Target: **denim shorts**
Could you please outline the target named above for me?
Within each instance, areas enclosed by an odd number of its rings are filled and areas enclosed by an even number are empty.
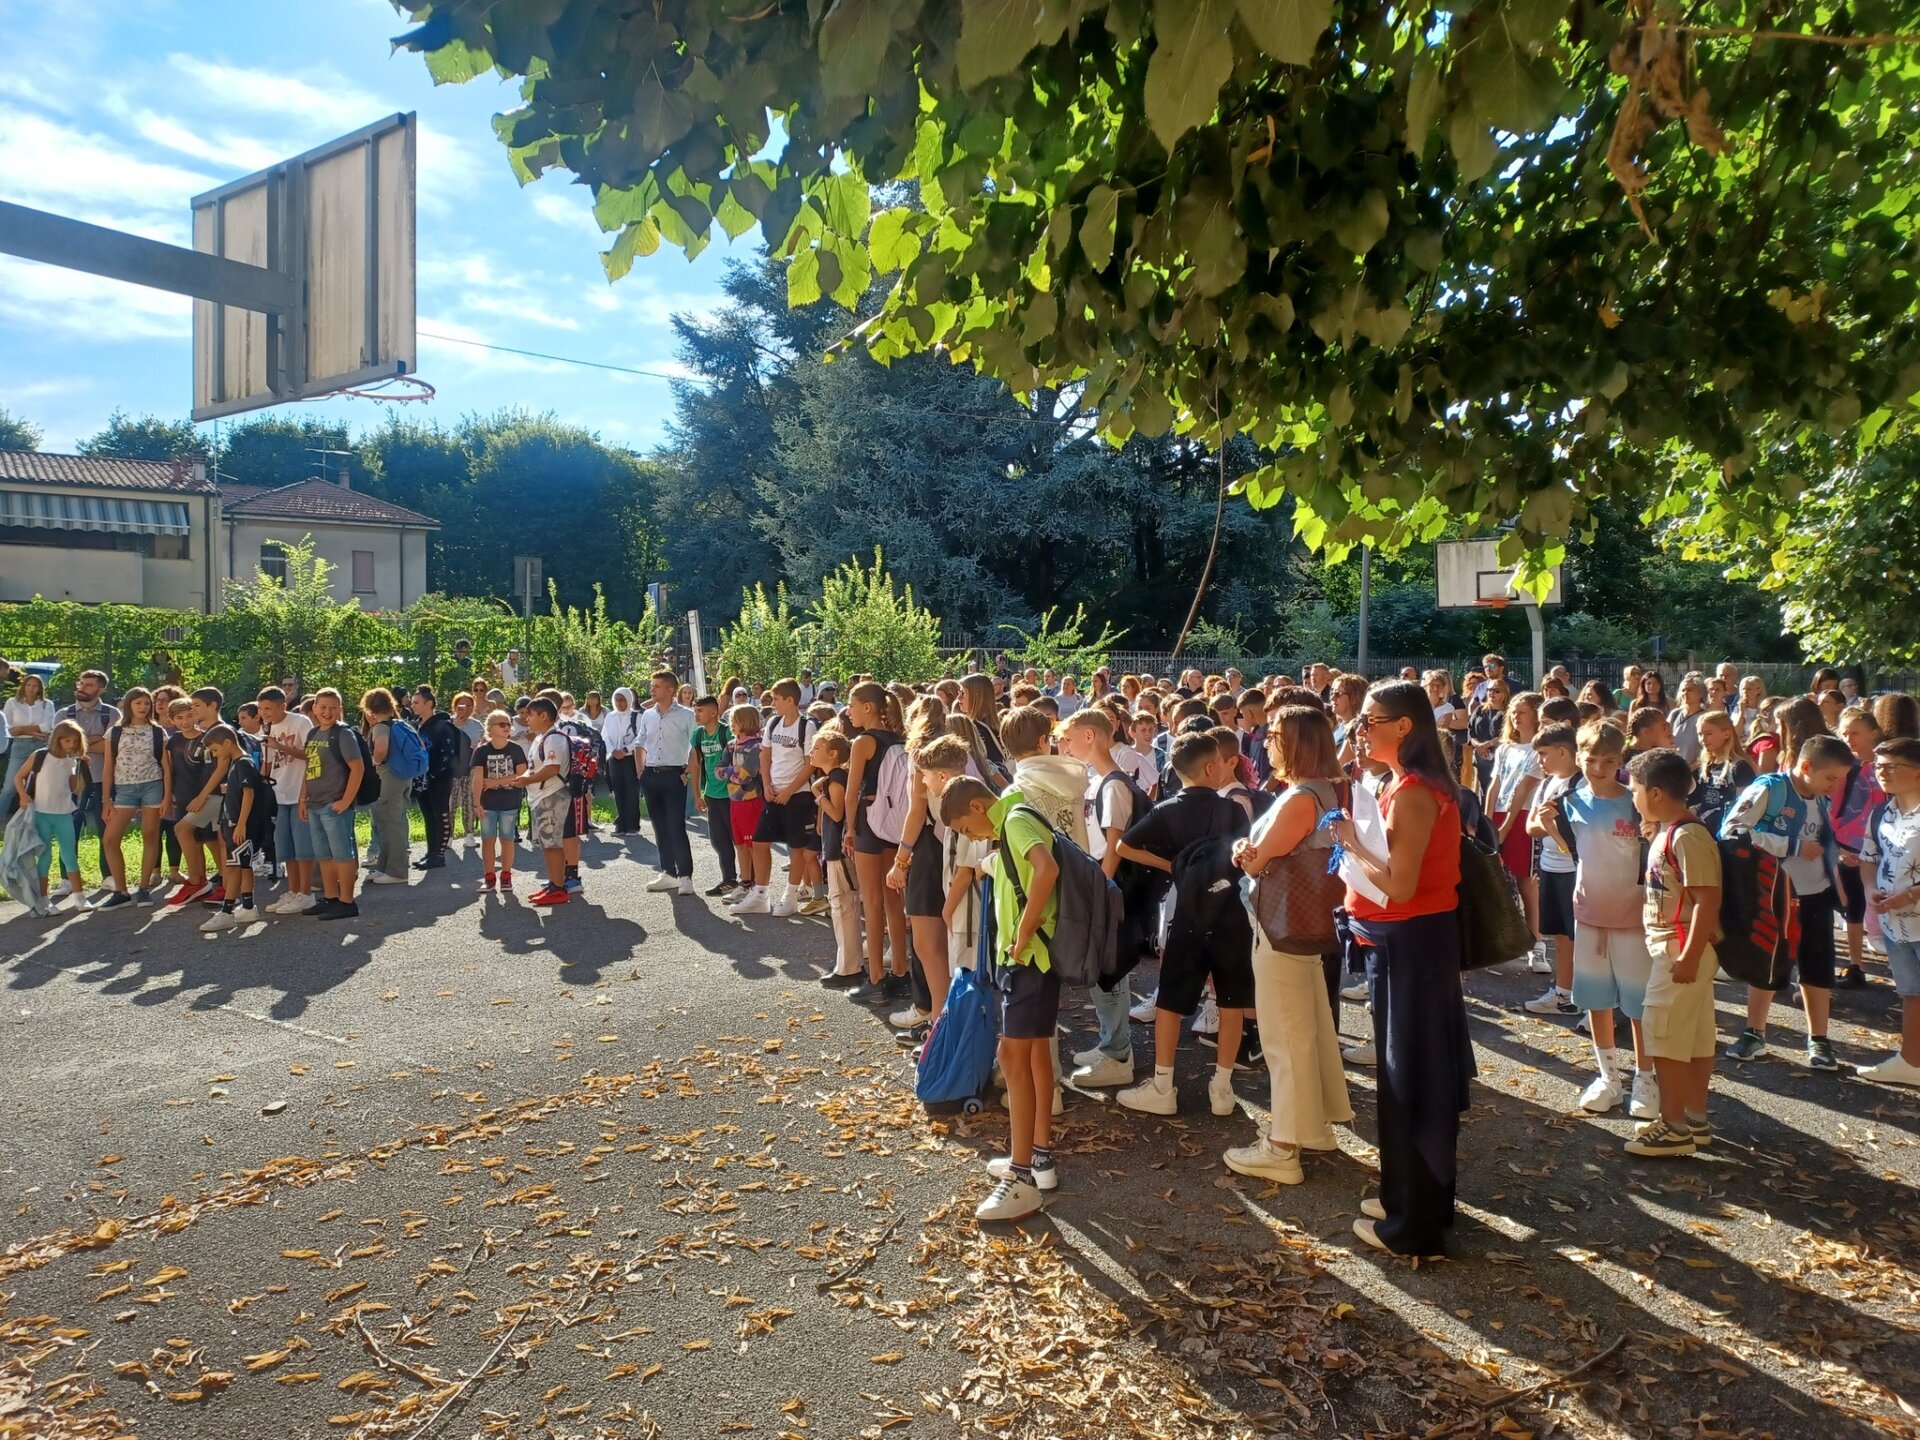
[[[132,809],[157,808],[162,804],[164,785],[160,779],[128,784],[114,784],[112,791],[112,802],[116,807]]]
[[[514,810],[482,810],[480,834],[483,840],[505,841],[511,843],[519,841],[518,826],[519,811],[517,806]]]
[[[330,805],[309,805],[306,827],[310,860],[352,863],[357,859],[354,840],[354,812],[350,809],[343,813],[336,813]]]
[[[309,825],[298,818],[297,803],[278,802],[274,823],[275,852],[278,863],[302,862],[312,859]]]
[[[1897,993],[1902,999],[1920,997],[1920,941],[1902,941],[1883,935],[1883,942]]]

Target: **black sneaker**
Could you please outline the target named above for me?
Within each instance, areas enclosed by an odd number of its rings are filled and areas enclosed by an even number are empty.
[[[95,910],[106,910],[118,908],[134,903],[133,897],[124,891],[115,890],[111,892],[104,898],[93,903],[91,908]]]
[[[328,898],[322,900],[311,909],[305,912],[310,918],[321,920],[339,918],[337,913],[341,907],[341,902],[334,899]]]
[[[357,917],[360,913],[356,902],[348,902],[334,902],[333,907],[328,913],[319,915],[319,918],[329,920]]]
[[[878,1002],[886,997],[886,980],[875,981],[864,974],[856,976],[854,983],[847,987],[846,993],[849,999],[865,1003]]]
[[[702,892],[709,897],[717,897],[728,893],[737,888],[737,881],[723,880]]]
[[[889,975],[882,981],[881,992],[888,1000],[904,997],[910,994],[911,988],[910,978],[905,975]]]
[[[830,990],[843,991],[850,990],[865,983],[867,978],[860,971],[847,974],[832,974],[822,977],[820,984]]]
[[[1835,988],[1856,990],[1867,988],[1869,983],[1863,969],[1859,966],[1849,965],[1835,982]]]
[[[1810,1069],[1828,1072],[1837,1072],[1841,1067],[1833,1051],[1830,1040],[1825,1037],[1813,1037],[1808,1040],[1807,1051],[1807,1064]]]

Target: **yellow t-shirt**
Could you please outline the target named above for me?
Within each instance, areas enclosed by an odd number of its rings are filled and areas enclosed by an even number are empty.
[[[1705,826],[1694,822],[1668,826],[1649,846],[1643,916],[1648,942],[1677,952],[1687,944],[1682,888],[1719,888],[1722,883],[1721,859],[1717,843]]]

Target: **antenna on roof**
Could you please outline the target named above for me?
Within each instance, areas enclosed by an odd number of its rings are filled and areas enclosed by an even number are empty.
[[[320,456],[320,479],[331,479],[331,467],[332,457],[343,457],[343,459],[351,459],[354,452],[345,450],[308,447],[306,452]],[[348,468],[343,463],[341,469],[344,474]]]

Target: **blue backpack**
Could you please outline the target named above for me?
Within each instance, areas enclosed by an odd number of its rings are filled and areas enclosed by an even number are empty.
[[[428,770],[428,758],[426,749],[417,730],[408,722],[397,717],[390,722],[389,746],[386,765],[396,779],[409,782],[425,777]]]
[[[981,881],[979,936],[975,969],[955,969],[941,1016],[932,1028],[923,1047],[916,1083],[916,1096],[933,1111],[963,1109],[973,1113],[979,1110],[993,1071],[998,1039],[996,994],[988,981],[996,945],[990,881]]]

